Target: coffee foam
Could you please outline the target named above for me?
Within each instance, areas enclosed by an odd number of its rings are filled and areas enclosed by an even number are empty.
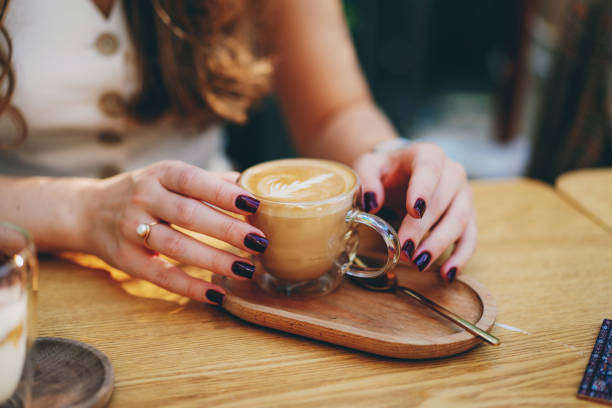
[[[353,173],[342,165],[323,160],[303,159],[288,159],[264,163],[247,170],[241,178],[241,185],[258,197],[275,202],[296,203],[306,203],[322,201],[340,196],[344,193],[353,189],[357,181]]]

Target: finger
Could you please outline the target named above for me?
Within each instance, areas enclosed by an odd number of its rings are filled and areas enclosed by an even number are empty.
[[[466,229],[469,222],[472,217],[472,204],[471,193],[468,185],[466,184],[457,195],[450,206],[437,225],[418,247],[416,251],[417,254],[414,259],[415,265],[422,271],[426,269],[430,265],[449,247],[460,238]]]
[[[134,250],[130,252],[130,256],[123,265],[119,266],[124,270],[134,276],[145,279],[165,289],[177,294],[202,302],[218,305],[222,305],[225,295],[225,290],[219,286],[196,278],[189,275],[182,270],[161,257],[152,254],[140,247],[134,246]]]
[[[159,180],[162,185],[169,190],[199,200],[204,201],[226,210],[242,214],[251,214],[256,212],[260,202],[250,193],[235,184],[217,176],[215,174],[194,166],[178,162],[169,162],[159,176]]]
[[[411,216],[405,216],[398,231],[398,236],[402,245],[402,255],[403,259],[409,260],[413,258],[414,252],[419,245],[423,237],[434,225],[448,209],[452,201],[466,182],[464,173],[457,170],[462,167],[454,162],[448,161],[443,170],[443,175],[430,201],[430,205],[428,210],[420,220]]]
[[[456,243],[451,256],[445,261],[440,270],[441,277],[451,283],[463,270],[465,266],[475,251],[477,240],[477,232],[476,219],[473,214],[464,233]]]
[[[382,154],[367,153],[363,155],[355,162],[353,167],[361,179],[363,194],[363,209],[367,212],[376,213],[382,206],[385,200],[384,188],[381,180],[383,175],[388,171],[389,161],[385,159],[386,155]]]
[[[151,227],[151,231],[146,243],[150,249],[165,255],[181,263],[187,264],[206,269],[218,274],[238,279],[248,279],[252,278],[255,268],[252,262],[249,260],[212,247],[173,229],[167,225],[161,224],[157,224]]]
[[[254,253],[264,253],[269,241],[264,237],[264,233],[260,230],[244,221],[223,213],[202,202],[167,191],[160,187],[158,193],[159,199],[152,201],[149,205],[148,212],[165,221],[221,240],[241,249]]]
[[[213,173],[222,179],[228,182],[235,184],[241,173],[233,171],[229,171],[227,172],[217,172]]]
[[[415,218],[422,218],[426,211],[427,207],[431,204],[431,200],[440,181],[446,158],[442,150],[434,144],[424,143],[407,150],[408,159],[405,164],[409,167],[407,170],[410,174],[410,179],[406,195],[406,208],[409,214]]]

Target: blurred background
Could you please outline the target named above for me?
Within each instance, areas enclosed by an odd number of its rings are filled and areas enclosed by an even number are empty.
[[[584,115],[580,107],[593,111],[598,107],[589,102],[607,82],[611,44],[610,32],[605,31],[606,18],[610,18],[610,1],[564,0],[465,0],[458,2],[443,0],[344,0],[344,9],[361,65],[377,102],[390,118],[401,136],[413,140],[432,141],[442,146],[448,155],[464,164],[471,178],[495,178],[528,175],[549,181],[559,172],[573,168],[610,164],[610,137],[607,114],[603,112],[597,156],[584,161],[584,154],[563,154],[563,148],[572,150],[571,141],[564,141],[563,135],[584,137],[586,125],[576,126],[576,120]],[[276,100],[271,96],[257,109],[246,126],[231,126],[228,150],[239,169],[264,160],[296,155],[289,141]],[[533,165],[533,159],[542,164],[540,169]],[[594,76],[599,77],[594,85],[589,79]],[[556,163],[558,156],[565,156],[561,163]]]

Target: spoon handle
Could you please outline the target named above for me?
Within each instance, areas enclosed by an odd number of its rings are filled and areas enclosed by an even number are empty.
[[[437,304],[431,300],[416,292],[409,288],[402,286],[398,286],[397,289],[426,306],[433,310],[440,315],[450,320],[472,334],[480,337],[492,345],[499,345],[501,340],[481,329],[442,306]]]

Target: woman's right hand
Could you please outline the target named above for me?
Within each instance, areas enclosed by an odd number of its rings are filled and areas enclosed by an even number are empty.
[[[250,260],[208,245],[172,228],[171,224],[216,238],[252,254],[261,253],[266,249],[268,242],[262,231],[244,221],[223,213],[220,209],[243,215],[253,214],[260,204],[253,196],[235,184],[238,173],[214,173],[178,161],[163,161],[145,168],[122,174],[91,184],[85,202],[85,213],[88,228],[83,234],[86,248],[109,264],[136,277],[144,279],[168,290],[195,300],[215,304],[222,304],[225,292],[217,285],[193,277],[158,255],[163,254],[181,263],[203,268],[218,274],[237,279],[248,279],[252,277],[255,267]],[[137,232],[138,225],[154,223],[145,242]]]

